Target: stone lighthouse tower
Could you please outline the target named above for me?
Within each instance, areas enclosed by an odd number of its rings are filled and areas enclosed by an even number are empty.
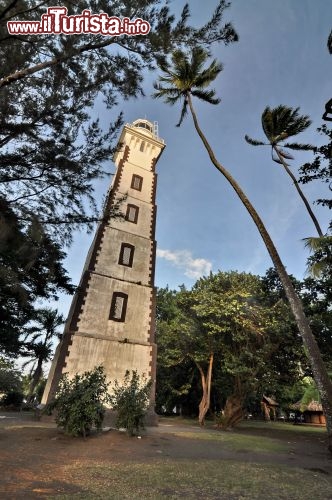
[[[164,141],[159,138],[156,125],[144,119],[140,119],[131,124],[125,125],[120,136],[118,150],[113,158],[117,168],[105,203],[104,220],[99,225],[87,257],[79,286],[72,303],[62,339],[56,351],[45,390],[42,403],[48,403],[56,391],[61,375],[67,372],[70,377],[103,365],[109,381],[122,380],[127,370],[135,370],[155,380],[156,363],[155,328],[155,298],[154,277],[156,244],[155,239],[156,207],[155,203],[156,177],[155,169],[157,161],[165,146]],[[121,204],[124,220],[118,220],[107,217],[112,207],[119,199],[123,200]]]

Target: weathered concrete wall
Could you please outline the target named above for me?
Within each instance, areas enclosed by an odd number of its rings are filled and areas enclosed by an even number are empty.
[[[91,370],[96,366],[103,365],[107,375],[108,381],[112,382],[116,379],[120,382],[124,377],[126,370],[134,368],[140,375],[143,374],[148,377],[151,369],[150,363],[152,352],[152,346],[136,344],[115,342],[104,339],[82,336],[78,333],[74,337],[73,343],[70,348],[66,369],[70,373],[75,373],[82,372],[82,359],[85,359],[84,370]]]
[[[151,305],[153,290],[151,287],[146,287],[115,279],[92,274],[89,283],[89,292],[86,297],[85,302],[79,317],[78,324],[78,331],[86,333],[90,335],[101,335],[113,338],[117,338],[121,340],[125,338],[135,339],[139,342],[148,342],[149,340]],[[125,322],[117,322],[109,320],[110,306],[110,298],[114,292],[123,292],[128,294],[128,300]]]
[[[101,274],[108,275],[112,272],[113,277],[122,280],[127,280],[133,282],[140,282],[145,285],[151,285],[149,276],[151,271],[153,253],[154,251],[154,242],[148,238],[144,238],[124,230],[111,227],[105,231],[105,236],[103,240],[103,251],[98,254],[98,258],[95,267],[95,272]],[[128,243],[135,247],[132,267],[122,265],[118,265],[119,257],[122,243]]]

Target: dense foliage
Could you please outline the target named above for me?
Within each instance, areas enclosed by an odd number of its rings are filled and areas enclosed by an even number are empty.
[[[73,436],[82,436],[84,437],[90,433],[92,428],[101,429],[105,411],[104,405],[109,401],[108,390],[108,385],[106,382],[106,376],[102,367],[97,367],[93,370],[85,373],[81,375],[77,374],[70,380],[67,374],[63,375],[60,381],[58,390],[56,394],[54,402],[49,406],[51,410],[56,410],[56,422],[59,427],[63,428],[66,433]]]
[[[303,350],[288,306],[259,277],[244,273],[230,272],[226,273],[220,272],[198,280],[191,290],[181,289],[177,292],[164,289],[158,290],[157,307],[157,334],[158,352],[157,403],[159,411],[164,407],[169,410],[174,406],[181,404],[186,412],[192,412],[194,408],[188,408],[188,403],[196,391],[196,405],[204,402],[206,413],[212,400],[212,410],[217,411],[227,405],[227,400],[236,398],[242,411],[247,400],[257,393],[259,398],[263,393],[280,394],[282,387],[294,383],[300,375],[299,370],[299,362],[305,367]],[[205,415],[200,406],[199,419],[203,424]]]
[[[13,391],[18,391],[22,389],[22,383],[21,376],[19,372],[15,367],[13,362],[3,357],[0,357],[0,393],[7,393]]]
[[[126,372],[123,382],[121,384],[115,380],[110,399],[112,407],[116,412],[116,428],[125,428],[129,436],[133,436],[135,431],[138,433],[140,429],[144,428],[144,419],[149,406],[152,382],[150,379],[148,382],[144,376],[140,377],[136,370],[133,370],[131,376],[129,371]]]
[[[314,148],[315,158],[311,163],[307,162],[300,169],[300,182],[304,184],[318,180],[325,184],[331,192],[332,188],[332,129],[323,124],[318,130],[319,134],[322,135],[326,142],[322,145]],[[317,200],[317,203],[330,209],[332,209],[332,200],[326,196]],[[332,230],[332,223],[331,221],[329,229]]]

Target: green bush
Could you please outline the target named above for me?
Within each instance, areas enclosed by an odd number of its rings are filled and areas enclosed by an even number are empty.
[[[51,405],[51,408],[56,410],[56,422],[59,427],[63,428],[66,433],[73,436],[84,436],[88,435],[93,427],[101,430],[103,420],[105,411],[104,405],[109,401],[109,396],[107,390],[109,384],[106,383],[106,376],[102,367],[100,366],[89,372],[86,372],[82,375],[76,374],[74,378],[70,380],[66,374],[61,378],[58,390],[54,401]]]
[[[144,428],[144,420],[149,404],[152,381],[147,381],[144,376],[140,377],[135,369],[130,378],[130,372],[126,371],[125,377],[122,385],[120,386],[117,380],[115,382],[111,397],[111,402],[113,409],[117,411],[116,428],[125,428],[130,436],[134,436],[134,431],[139,432],[140,428]]]
[[[22,381],[21,376],[19,372],[15,367],[14,362],[9,360],[6,358],[0,355],[0,393],[22,392]]]
[[[0,402],[1,406],[2,406],[8,409],[17,410],[21,409],[24,397],[23,393],[21,391],[13,390],[4,395]]]

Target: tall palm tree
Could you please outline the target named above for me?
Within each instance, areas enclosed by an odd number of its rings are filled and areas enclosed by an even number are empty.
[[[59,335],[57,330],[64,322],[64,318],[62,314],[59,314],[57,310],[53,310],[49,308],[45,308],[37,310],[36,320],[36,324],[30,328],[23,343],[25,356],[30,356],[30,358],[23,366],[33,363],[31,371],[31,379],[27,399],[29,403],[33,400],[35,390],[43,374],[43,364],[51,359],[53,351],[52,341],[54,337]]]
[[[156,90],[154,97],[163,99],[168,103],[172,105],[182,101],[182,109],[178,125],[180,125],[189,108],[192,116],[195,128],[214,166],[226,179],[232,187],[249,213],[257,228],[264,242],[280,278],[308,354],[315,380],[319,389],[327,418],[327,424],[329,449],[332,453],[332,384],[323,361],[316,341],[311,330],[309,323],[304,313],[302,304],[287,273],[274,244],[258,213],[240,186],[225,167],[218,161],[211,147],[201,129],[192,102],[192,95],[208,103],[216,104],[220,101],[215,96],[215,91],[206,89],[222,70],[221,66],[215,59],[206,69],[204,66],[209,56],[202,48],[193,48],[191,56],[179,50],[172,55],[172,65],[159,64],[163,74],[154,86]]]
[[[290,143],[284,143],[285,140],[302,132],[310,126],[311,122],[308,116],[304,115],[299,115],[299,108],[293,109],[284,105],[280,105],[275,108],[266,107],[261,118],[263,130],[268,141],[268,143],[250,138],[247,134],[244,139],[250,144],[254,146],[271,146],[272,160],[281,164],[291,178],[299,195],[303,201],[310,216],[315,226],[319,236],[324,236],[319,224],[306,197],[300,187],[296,178],[285,161],[293,159],[292,155],[286,152],[284,148],[295,150],[310,150],[314,147],[308,144]]]

